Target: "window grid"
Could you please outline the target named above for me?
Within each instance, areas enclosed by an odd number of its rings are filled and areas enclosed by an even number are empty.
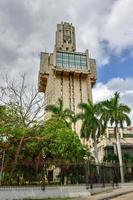
[[[83,70],[87,69],[86,56],[84,55],[73,54],[61,52],[57,52],[56,61],[56,63],[57,67],[64,68],[71,68]]]

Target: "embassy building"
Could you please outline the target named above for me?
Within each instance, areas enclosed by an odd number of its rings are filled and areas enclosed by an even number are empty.
[[[96,64],[95,59],[89,57],[88,50],[84,52],[77,52],[76,49],[75,28],[72,25],[72,24],[66,23],[57,24],[56,38],[54,50],[52,53],[41,52],[40,64],[39,79],[39,92],[44,93],[44,97],[45,99],[46,105],[51,104],[56,104],[59,97],[63,100],[63,104],[64,108],[68,108],[77,113],[81,111],[78,107],[79,103],[88,101],[88,99],[92,101],[92,88],[96,81]],[[106,134],[104,138],[100,138],[98,144],[98,150],[101,161],[104,156],[110,154],[115,151],[114,149],[116,142],[113,133],[113,128],[107,127]],[[120,134],[122,150],[123,154],[126,153],[131,153],[133,149],[133,128],[131,127],[123,130],[119,130]],[[79,120],[76,124],[76,131],[78,134],[80,133],[81,123]],[[91,139],[88,143],[93,153],[93,147]]]
[[[92,88],[96,81],[96,64],[95,59],[89,57],[88,49],[84,52],[76,52],[76,48],[75,29],[73,25],[69,23],[62,23],[57,25],[56,37],[54,51],[51,53],[41,52],[40,64],[39,79],[39,91],[44,93],[44,96],[46,104],[56,104],[59,97],[63,100],[63,104],[64,108],[68,108],[77,113],[79,112],[78,104],[81,102],[87,102],[89,98],[92,102]],[[76,128],[76,132],[79,133],[81,125],[81,123],[77,123]]]

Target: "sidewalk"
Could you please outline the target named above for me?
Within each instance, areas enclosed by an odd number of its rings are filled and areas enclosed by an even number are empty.
[[[133,183],[131,184],[125,184],[118,187],[120,188],[113,189],[107,192],[102,193],[93,195],[88,197],[89,198],[75,199],[78,200],[108,200],[116,197],[121,195],[133,192]]]
[[[86,186],[85,185],[81,186],[56,186],[46,187],[45,190],[41,190],[40,186],[38,187],[32,187],[34,186],[27,187],[23,186],[25,187],[1,187],[0,190],[0,200],[4,200],[23,199],[36,199],[41,198],[39,199],[50,198],[60,198],[67,197],[77,200],[106,200],[125,194],[133,192],[133,183],[124,183],[126,184],[119,185],[116,189],[108,186],[107,188],[107,186],[103,188],[99,187],[95,187],[91,190],[86,190]]]

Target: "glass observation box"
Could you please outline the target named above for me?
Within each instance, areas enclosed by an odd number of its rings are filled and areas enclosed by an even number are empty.
[[[56,53],[56,67],[62,69],[69,69],[84,70],[86,71],[87,69],[87,59],[86,55],[81,54],[77,53],[62,52],[58,51]]]

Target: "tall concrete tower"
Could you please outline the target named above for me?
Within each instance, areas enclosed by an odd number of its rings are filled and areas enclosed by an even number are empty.
[[[92,102],[92,88],[96,80],[96,66],[95,59],[90,58],[87,50],[84,52],[76,52],[75,32],[75,28],[71,24],[67,23],[57,24],[56,38],[55,47],[53,53],[49,54],[45,52],[41,53],[40,63],[39,80],[39,91],[44,93],[45,97],[46,104],[56,104],[58,98],[61,98],[63,100],[63,104],[65,108],[69,108],[75,112],[75,113],[79,113],[78,104],[81,102],[87,102],[89,98]],[[78,133],[81,125],[77,123],[77,131]]]

